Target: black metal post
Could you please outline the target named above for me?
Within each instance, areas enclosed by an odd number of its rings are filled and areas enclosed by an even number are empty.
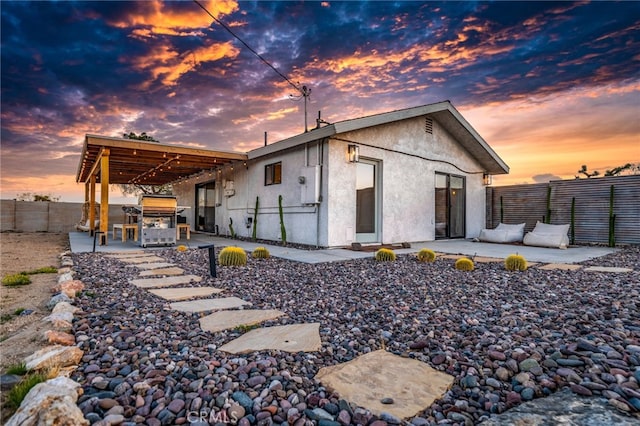
[[[210,272],[211,276],[214,278],[218,277],[217,276],[216,265],[215,248],[214,244],[209,244],[211,245],[206,245],[198,246],[199,249],[208,249],[209,258]]]
[[[95,253],[96,245],[96,239],[100,233],[100,235],[105,234],[106,233],[99,231],[94,231],[93,240],[93,253]]]

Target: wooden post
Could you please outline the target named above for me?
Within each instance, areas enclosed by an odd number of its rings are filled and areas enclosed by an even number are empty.
[[[109,161],[110,149],[103,149],[100,161],[101,201],[100,210],[100,245],[107,245],[108,229],[109,196]]]
[[[95,219],[96,221],[95,212],[95,199],[96,201],[95,194],[96,178],[95,174],[90,175],[89,190],[89,209],[88,213],[89,227],[90,235],[94,237],[95,229]]]

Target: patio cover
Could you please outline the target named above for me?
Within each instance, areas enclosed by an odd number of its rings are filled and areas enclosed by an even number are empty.
[[[106,244],[106,237],[108,230],[108,204],[109,184],[126,184],[159,185],[167,184],[189,176],[197,174],[205,170],[211,170],[231,162],[247,160],[247,155],[243,153],[201,149],[130,139],[125,139],[86,134],[76,178],[76,182],[85,184],[85,202],[90,203],[89,215],[94,216],[95,196],[95,185],[98,181],[101,185],[100,218],[101,244]],[[89,217],[89,222],[92,228],[96,217]]]

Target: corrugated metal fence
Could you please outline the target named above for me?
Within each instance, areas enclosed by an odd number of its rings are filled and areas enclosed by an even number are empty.
[[[487,228],[494,228],[501,220],[501,197],[502,201],[503,222],[511,224],[526,223],[525,230],[529,231],[533,229],[537,221],[543,221],[550,213],[550,224],[571,224],[571,200],[575,198],[575,243],[609,243],[609,221],[610,193],[612,185],[614,193],[613,212],[615,216],[615,241],[619,244],[640,244],[640,175],[623,176],[553,181],[547,183],[504,186],[487,188]]]

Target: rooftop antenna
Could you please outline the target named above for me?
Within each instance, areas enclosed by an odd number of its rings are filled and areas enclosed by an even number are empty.
[[[302,86],[291,81],[288,77],[278,70],[275,66],[270,63],[262,56],[231,30],[232,29],[211,13],[206,7],[201,4],[199,0],[192,0],[216,22],[221,26],[235,38],[239,41],[257,57],[268,66],[282,78],[297,91],[300,93],[300,96],[289,95],[291,99],[299,100],[300,98],[304,98],[305,103],[304,107],[305,123],[305,133],[308,132],[307,121],[307,102],[311,93],[311,89],[304,85]]]

